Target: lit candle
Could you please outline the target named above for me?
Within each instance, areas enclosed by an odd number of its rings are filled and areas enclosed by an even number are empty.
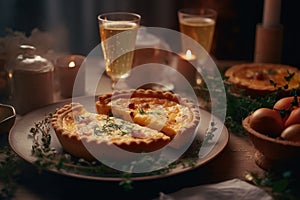
[[[68,98],[72,97],[73,96],[79,96],[84,95],[85,91],[85,71],[83,70],[79,70],[83,62],[85,57],[84,57],[80,55],[66,55],[68,56],[63,56],[58,58],[56,64],[57,69],[58,71],[59,81],[61,96]],[[76,88],[74,88],[74,85],[76,79]]]
[[[68,67],[72,68],[76,66],[75,62],[73,61],[71,61],[68,66]]]
[[[196,58],[195,55],[192,54],[191,50],[187,50],[185,54],[181,55],[181,57],[185,60],[192,62],[195,61]]]
[[[196,65],[196,56],[193,54],[192,54],[191,50],[187,50],[185,54],[183,53],[179,54],[178,58],[177,59],[177,67],[176,65],[177,71],[178,71],[186,78],[193,87],[196,83],[196,72],[197,74]]]
[[[278,26],[280,24],[280,20],[281,4],[281,0],[265,0],[264,3],[263,21],[263,26],[266,27]]]

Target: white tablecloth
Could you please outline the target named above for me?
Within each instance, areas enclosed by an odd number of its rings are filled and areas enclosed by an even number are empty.
[[[169,194],[165,194],[161,192],[157,200],[215,200],[230,200],[272,200],[273,198],[266,192],[260,188],[259,188],[239,179],[230,180],[214,184],[210,184],[181,189],[179,191]]]

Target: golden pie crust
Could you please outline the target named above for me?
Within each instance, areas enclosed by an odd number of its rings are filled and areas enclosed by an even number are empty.
[[[244,94],[252,96],[260,96],[268,94],[277,91],[280,86],[284,92],[288,93],[292,88],[296,88],[296,89],[300,87],[300,70],[294,67],[287,65],[278,64],[260,63],[246,63],[244,64],[235,65],[226,70],[225,75],[228,79],[227,78],[227,82],[230,86],[231,92],[238,94]],[[295,74],[288,83],[285,77],[289,76],[294,73]],[[290,86],[287,88],[283,88],[287,84]],[[271,81],[276,84],[276,87],[270,82]]]
[[[195,132],[200,120],[200,116],[199,107],[197,106],[186,98],[182,98],[177,94],[169,92],[154,90],[136,89],[138,90],[129,90],[117,91],[112,94],[104,94],[99,96],[96,102],[96,109],[99,114],[111,115],[119,117],[125,120],[133,122],[140,125],[149,127],[158,130],[171,137],[173,144],[170,146],[178,148],[181,147],[187,143]]]
[[[120,119],[101,114],[91,113],[86,110],[80,103],[72,103],[64,106],[56,111],[52,118],[52,125],[59,140],[63,148],[73,156],[87,160],[95,160],[95,158],[86,147],[87,144],[90,147],[101,151],[112,145],[130,152],[138,153],[155,151],[162,148],[170,142],[170,137],[156,130],[145,127]],[[115,156],[113,152],[111,156]],[[104,153],[109,154],[109,152],[105,152]]]

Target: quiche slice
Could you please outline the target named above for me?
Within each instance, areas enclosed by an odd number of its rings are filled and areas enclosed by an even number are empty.
[[[179,95],[168,92],[153,90],[136,89],[138,90],[133,90],[117,91],[113,94],[108,94],[100,95],[96,104],[97,113],[108,115],[112,115],[128,121],[131,121],[142,126],[148,127],[162,132],[171,138],[173,142],[172,146],[177,148],[180,147],[188,142],[194,134],[200,120],[200,114],[199,109],[196,105],[185,98],[181,98]],[[174,142],[175,138],[177,142]]]
[[[300,70],[294,67],[287,65],[278,64],[260,63],[247,63],[235,65],[231,67],[226,70],[225,75],[228,78],[227,81],[230,84],[230,88],[232,92],[239,94],[244,91],[245,94],[252,96],[260,96],[264,95],[269,94],[276,91],[280,86],[287,94],[293,88],[300,88]],[[288,84],[289,88],[283,88]]]
[[[79,103],[72,103],[64,106],[56,111],[52,118],[52,125],[57,136],[64,150],[79,158],[83,158],[87,160],[95,160],[95,158],[88,149],[96,149],[96,151],[105,151],[108,147],[113,145],[127,151],[136,153],[151,152],[155,151],[163,147],[169,143],[170,137],[156,130],[141,126],[137,124],[117,118],[102,114],[90,113]],[[101,152],[106,154],[106,155],[111,153],[111,156],[116,156],[111,152]],[[91,148],[86,149],[86,145]]]

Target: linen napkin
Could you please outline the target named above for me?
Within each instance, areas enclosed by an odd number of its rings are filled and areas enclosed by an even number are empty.
[[[180,199],[189,200],[220,200],[224,199],[237,200],[272,200],[273,198],[266,192],[260,188],[257,187],[239,179],[233,179],[215,184],[210,184],[181,189],[179,191],[169,194],[165,194],[161,192],[157,200],[182,200]]]

